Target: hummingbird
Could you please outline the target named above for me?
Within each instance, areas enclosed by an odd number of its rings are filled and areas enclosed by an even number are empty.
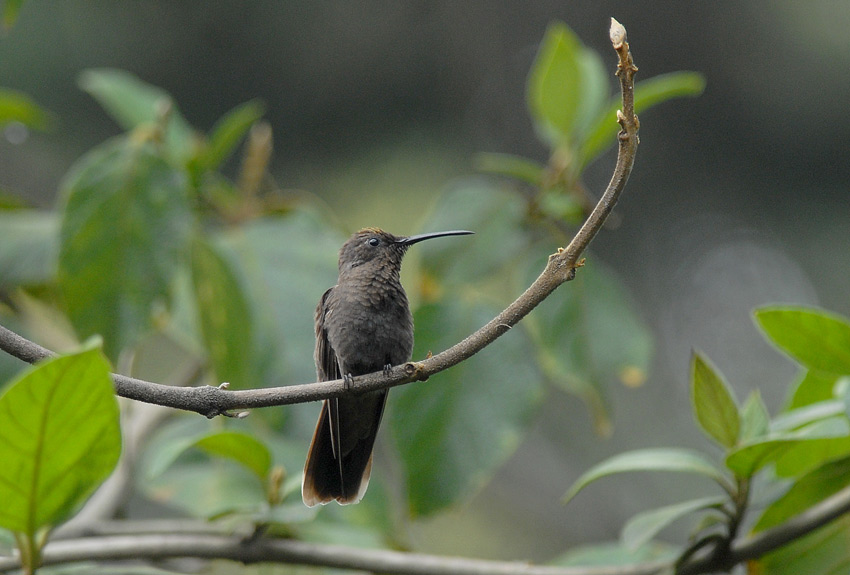
[[[380,371],[388,372],[391,367],[410,361],[414,342],[412,317],[407,296],[400,280],[400,270],[403,257],[410,246],[427,239],[474,233],[462,230],[429,233],[407,237],[396,236],[377,228],[364,228],[352,235],[340,249],[338,283],[323,294],[315,312],[316,343],[314,357],[319,381],[342,379],[349,381],[352,377]],[[324,400],[305,464],[302,483],[302,499],[310,507],[336,500],[341,504],[359,503],[365,493],[370,478],[373,447],[388,395],[388,390],[379,390]]]

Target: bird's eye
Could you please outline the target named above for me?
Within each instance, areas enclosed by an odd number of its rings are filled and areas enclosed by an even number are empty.
[[[373,237],[368,240],[368,244],[373,247],[379,246],[380,242],[380,241],[377,237]]]

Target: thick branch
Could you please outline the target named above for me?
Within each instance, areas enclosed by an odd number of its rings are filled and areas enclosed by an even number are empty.
[[[215,533],[216,527],[208,523],[171,522],[178,530],[166,533],[170,527],[154,522],[131,522],[132,529],[123,530],[122,522],[112,523],[106,531],[112,533],[127,531],[134,534],[101,536],[53,541],[46,546],[43,555],[45,565],[90,561],[192,557],[211,559],[227,559],[248,564],[262,562],[320,566],[409,575],[651,575],[672,568],[671,564],[658,562],[610,567],[570,567],[536,566],[520,562],[504,562],[439,556],[383,550],[357,549],[339,546],[316,544],[286,539],[256,539],[249,542],[242,536]],[[721,556],[712,554],[689,560],[678,567],[677,575],[693,575],[724,571],[739,563],[764,555],[825,525],[850,510],[850,486],[782,524],[753,536],[732,543],[729,554]],[[20,567],[17,558],[0,558],[0,572],[8,572]]]
[[[85,561],[100,561],[142,559],[150,560],[183,557],[193,557],[209,559],[227,559],[247,564],[260,563],[280,563],[353,569],[376,573],[389,573],[405,575],[651,575],[664,566],[659,564],[643,566],[640,570],[630,567],[570,567],[536,566],[520,562],[504,562],[428,555],[385,550],[359,549],[332,545],[316,544],[288,539],[259,539],[248,542],[238,536],[206,534],[172,534],[121,535],[63,540],[49,543],[43,551],[43,565],[49,565]],[[15,558],[0,558],[0,572],[7,572],[20,567]]]
[[[244,563],[266,562],[331,567],[407,575],[572,575],[652,575],[673,568],[670,563],[657,562],[611,567],[569,567],[537,566],[519,562],[503,562],[439,556],[383,550],[370,550],[309,543],[286,539],[256,539],[249,542],[242,536],[215,533],[216,527],[208,523],[171,522],[176,531],[155,522],[129,522],[133,528],[122,529],[123,522],[111,523],[109,528],[101,531],[113,533],[126,531],[134,534],[99,536],[55,541],[48,544],[43,553],[45,565],[60,564],[92,560],[159,559],[189,556],[210,559],[227,559]],[[735,565],[766,554],[810,533],[850,511],[850,486],[782,524],[731,544],[730,552],[724,555],[710,554],[693,558],[680,565],[676,575],[695,575],[729,570]],[[0,572],[8,572],[20,567],[15,557],[0,558]]]

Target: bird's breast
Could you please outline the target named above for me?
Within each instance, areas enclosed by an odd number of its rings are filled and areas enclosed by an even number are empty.
[[[380,282],[370,282],[357,286],[338,285],[334,290],[334,301],[330,302],[329,311],[325,319],[325,327],[329,341],[336,354],[342,373],[356,375],[380,371],[386,365],[397,365],[410,360],[413,344],[413,323],[406,295],[400,284],[387,284]]]

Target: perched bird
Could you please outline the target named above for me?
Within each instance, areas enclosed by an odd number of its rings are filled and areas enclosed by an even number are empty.
[[[407,297],[400,281],[400,270],[403,257],[409,246],[426,239],[474,233],[467,231],[448,231],[405,237],[398,237],[376,228],[365,228],[354,234],[340,249],[338,283],[323,294],[315,313],[316,348],[315,359],[319,381],[345,379],[391,368],[410,360],[413,346],[413,322]],[[302,486],[302,499],[310,507],[335,500],[342,504],[357,503],[364,496],[370,477],[373,447],[388,393],[387,389],[357,394],[353,393],[323,402],[305,465]]]

